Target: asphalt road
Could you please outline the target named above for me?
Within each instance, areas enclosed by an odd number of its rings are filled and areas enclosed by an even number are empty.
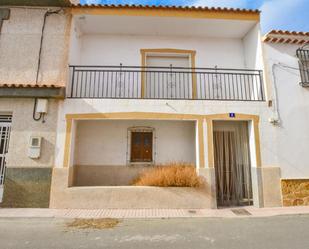
[[[141,249],[150,248],[171,249],[175,248],[180,249],[214,249],[237,249],[309,249],[309,215],[299,215],[297,216],[283,216],[263,218],[197,218],[175,219],[151,219],[147,220],[137,219],[122,220],[116,227],[102,230],[84,229],[71,228],[66,225],[67,220],[47,218],[33,219],[10,218],[0,219],[0,248],[3,249],[67,249],[90,248],[116,248]]]

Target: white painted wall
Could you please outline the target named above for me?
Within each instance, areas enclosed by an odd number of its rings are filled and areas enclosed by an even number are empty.
[[[244,53],[245,64],[246,68],[252,69],[263,70],[263,64],[262,49],[261,36],[260,25],[256,24],[246,35],[243,39]]]
[[[9,20],[4,20],[0,36],[0,84],[35,84],[38,61],[42,27],[44,14],[49,9],[45,8],[16,8],[12,7]],[[39,79],[39,84],[48,84],[65,85],[67,78],[68,50],[70,30],[70,14],[62,12],[56,15],[51,15],[47,17],[42,48],[41,65]]]
[[[309,145],[309,134],[308,130],[309,124],[309,89],[301,87],[298,83],[301,81],[298,66],[298,60],[296,56],[297,45],[281,44],[272,44],[264,43],[265,53],[267,60],[267,65],[269,73],[269,77],[272,81],[272,99],[276,105],[276,94],[278,97],[277,101],[280,120],[280,126],[276,127],[275,132],[272,136],[276,138],[276,143],[272,146],[277,149],[276,153],[278,164],[281,168],[282,172],[282,178],[309,178],[309,169],[308,165],[309,159],[309,155],[308,151]],[[275,109],[273,115],[276,119],[277,115]],[[274,85],[274,79],[273,74],[276,80]],[[277,65],[273,68],[273,64]]]
[[[137,66],[141,65],[141,58],[140,49],[153,48],[170,48],[196,50],[196,67],[214,67],[216,66],[224,68],[245,68],[245,64],[242,39],[214,38],[192,37],[162,36],[113,35],[96,34],[92,35],[88,34],[80,37],[80,42],[81,46],[80,51],[80,64],[85,65],[118,65],[121,63],[128,66]],[[69,64],[75,64],[74,59]],[[76,53],[76,49],[72,52]]]
[[[81,38],[82,35],[78,25],[76,25],[76,22],[72,22],[71,28],[71,32],[69,50],[69,64],[75,65],[79,65],[80,64]]]
[[[105,113],[128,112],[147,112],[183,114],[200,114],[204,115],[211,114],[228,113],[232,112],[259,115],[260,117],[260,133],[262,162],[262,166],[277,166],[277,156],[276,149],[274,146],[276,136],[275,135],[277,128],[272,126],[268,120],[272,114],[271,109],[267,107],[267,103],[263,102],[234,102],[230,101],[226,102],[222,101],[176,100],[166,100],[116,99],[68,99],[60,103],[57,133],[57,139],[56,160],[55,167],[63,167],[63,158],[65,135],[65,129],[66,125],[65,116],[67,114],[82,113]]]
[[[128,128],[139,126],[151,127],[155,129],[154,148],[155,153],[154,158],[157,164],[172,162],[180,162],[195,163],[195,123],[188,121],[141,121],[133,120],[127,121],[113,120],[98,121],[77,121],[75,152],[74,165],[126,165],[127,161],[128,143],[127,137],[128,133]]]

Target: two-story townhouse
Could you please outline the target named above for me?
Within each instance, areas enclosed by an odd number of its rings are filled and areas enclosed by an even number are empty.
[[[308,99],[309,95],[308,89],[309,79],[309,32],[302,32],[274,30],[264,36],[264,54],[267,59],[267,72],[272,86],[270,95],[272,100],[272,107],[273,111],[272,120],[277,127],[276,132],[276,139],[273,145],[277,152],[277,164],[281,169],[283,205],[287,206],[296,205],[309,205],[309,171],[307,163],[309,159],[307,151],[309,144],[309,137],[307,129],[309,125],[309,103]]]
[[[69,1],[32,1],[22,0],[10,1],[2,0],[0,4],[0,133],[1,140],[0,147],[0,199],[2,199],[3,184],[5,184],[3,206],[10,207],[48,207],[52,169],[54,165],[54,152],[56,141],[56,136],[58,104],[65,95],[64,87],[67,79],[68,49],[70,33],[70,14],[66,8],[71,5]]]
[[[305,88],[288,84],[294,81],[306,82],[306,69],[301,70],[301,79],[282,76],[286,82],[279,91],[276,72],[281,66],[272,66],[271,61],[277,58],[288,64],[297,63],[297,59],[285,52],[287,45],[270,43],[270,37],[284,34],[269,34],[262,45],[260,30],[260,12],[255,10],[215,8],[173,7],[154,6],[72,5],[66,1],[46,2],[40,5],[29,6],[29,1],[19,0],[14,6],[0,5],[0,78],[1,184],[6,170],[3,206],[23,206],[63,208],[202,208],[240,205],[271,206],[282,206],[281,191],[284,205],[306,203],[305,198],[299,198],[299,185],[306,189],[306,182],[289,180],[308,175],[302,160],[307,159],[303,149],[293,156],[298,138],[304,139],[306,123],[302,117],[305,104]],[[144,187],[130,186],[133,179],[146,169],[171,162],[183,162],[195,165],[198,174],[204,177],[206,182],[205,189]],[[295,186],[297,198],[290,200],[286,189]],[[289,119],[291,112],[305,122],[296,124]],[[304,66],[303,53],[304,47],[297,45],[299,58]],[[286,95],[293,96],[293,106],[281,100]],[[299,40],[307,39],[305,34],[297,34]]]
[[[264,64],[260,31],[260,12],[255,10],[215,8],[175,7],[152,6],[73,5],[69,58],[70,76],[66,86],[66,99],[59,104],[55,161],[52,180],[50,207],[57,208],[202,208],[234,205],[281,206],[280,169],[277,165],[273,134],[277,128],[268,121],[272,114],[268,94],[270,87],[264,76]],[[177,188],[133,187],[129,185],[139,172],[152,165],[164,164],[170,162],[185,162],[194,164],[198,173],[206,179],[207,184],[206,191]]]

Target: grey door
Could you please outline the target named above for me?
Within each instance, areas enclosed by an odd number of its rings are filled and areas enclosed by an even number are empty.
[[[11,121],[12,117],[9,115],[0,115],[0,188],[4,183],[5,174],[6,166],[6,156],[8,152],[9,143],[11,127]]]

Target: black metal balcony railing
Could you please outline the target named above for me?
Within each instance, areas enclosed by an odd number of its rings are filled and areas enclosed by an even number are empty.
[[[309,86],[309,50],[307,49],[297,49],[296,54],[299,60],[299,65],[301,80],[300,84],[304,86]]]
[[[256,70],[229,69],[207,68],[191,68],[169,67],[145,67],[111,66],[70,66],[70,84],[67,91],[67,98],[110,98],[137,99],[141,98],[148,99],[187,99],[210,100],[249,101],[265,101],[262,76],[262,71]]]

